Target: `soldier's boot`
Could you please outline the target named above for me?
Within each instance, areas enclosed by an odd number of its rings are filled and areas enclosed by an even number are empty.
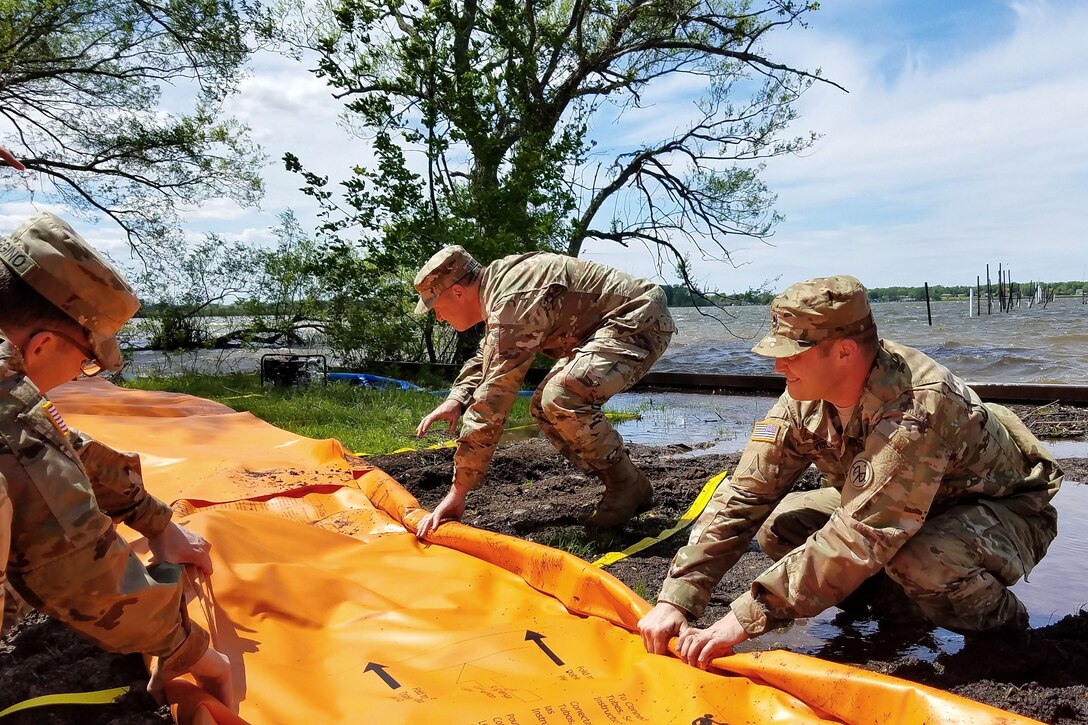
[[[653,505],[653,489],[647,477],[624,455],[621,460],[609,468],[597,472],[605,486],[605,493],[593,512],[583,520],[583,525],[601,528],[608,528],[621,525],[634,516],[650,509]]]

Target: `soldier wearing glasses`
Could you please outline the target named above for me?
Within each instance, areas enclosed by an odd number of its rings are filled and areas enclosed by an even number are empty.
[[[172,510],[143,489],[139,456],[116,451],[69,428],[58,410],[45,396],[51,389],[78,376],[120,370],[123,363],[115,335],[137,310],[140,303],[124,280],[65,222],[49,212],[31,218],[7,238],[0,239],[0,602],[5,604],[4,630],[20,618],[23,602],[59,620],[106,649],[119,652],[140,652],[157,657],[148,689],[159,699],[166,680],[187,671],[229,707],[234,707],[229,661],[209,645],[208,634],[187,619],[180,564],[191,563],[210,574],[209,544],[171,521]],[[115,530],[120,522],[145,535],[158,563],[146,569]]]

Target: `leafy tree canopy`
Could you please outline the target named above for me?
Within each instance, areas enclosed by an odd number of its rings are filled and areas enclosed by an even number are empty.
[[[347,104],[351,126],[371,141],[377,160],[373,167],[357,166],[341,194],[328,187],[328,179],[306,172],[301,159],[288,154],[287,167],[304,174],[308,192],[324,205],[324,233],[341,241],[361,239],[368,254],[389,257],[390,266],[412,267],[444,243],[460,243],[485,262],[505,254],[545,248],[577,256],[588,239],[644,246],[694,289],[685,250],[725,260],[736,237],[768,238],[779,218],[772,208],[775,198],[758,176],[765,159],[806,149],[815,137],[785,135],[797,99],[820,74],[782,65],[764,54],[762,44],[768,33],[798,24],[818,3],[786,0],[557,0],[335,0],[321,12],[304,3],[267,15],[266,32],[318,56],[317,72]],[[608,132],[591,126],[607,115],[641,107],[649,90],[680,82],[703,89],[696,112],[661,108],[677,118],[661,136],[607,152],[595,150],[595,140]]]
[[[263,188],[257,172],[262,157],[249,141],[247,127],[219,113],[222,98],[234,90],[249,54],[243,22],[235,3],[221,0],[0,0],[0,145],[6,145],[27,167],[53,182],[59,199],[75,208],[106,215],[118,223],[134,245],[161,241],[177,231],[175,206],[225,196],[245,205],[256,203]],[[165,113],[159,107],[164,84],[195,88],[196,102],[189,113]],[[4,174],[0,184],[27,183],[25,175]]]

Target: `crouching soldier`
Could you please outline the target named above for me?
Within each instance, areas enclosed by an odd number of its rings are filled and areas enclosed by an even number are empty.
[[[636,383],[663,353],[676,329],[660,287],[606,266],[568,256],[538,252],[506,257],[483,267],[460,246],[450,246],[435,254],[416,275],[415,286],[421,297],[415,312],[425,315],[429,309],[460,332],[484,321],[487,328],[478,354],[464,365],[446,400],[420,422],[416,435],[423,435],[436,420],[448,421],[451,434],[462,413],[465,417],[455,456],[454,479],[449,493],[418,527],[419,536],[434,530],[444,519],[460,520],[468,492],[480,486],[521,383],[538,352],[558,360],[532,396],[530,411],[549,440],[574,466],[604,482],[605,494],[584,523],[599,527],[617,526],[652,506],[654,490],[644,474],[631,462],[620,437],[601,412],[605,401]]]
[[[171,509],[143,488],[138,455],[122,454],[69,429],[60,413],[43,394],[76,377],[122,368],[122,358],[114,335],[140,306],[130,287],[68,224],[48,212],[29,220],[9,237],[0,240],[0,603],[5,605],[5,629],[19,619],[22,602],[53,617],[109,651],[146,653],[155,657],[148,689],[160,701],[166,680],[187,672],[229,707],[235,708],[229,661],[209,645],[208,634],[188,619],[183,599],[182,563],[192,563],[211,573],[208,542],[171,521]],[[146,569],[114,528],[121,522],[144,534],[159,563]],[[8,586],[18,596],[5,603]]]

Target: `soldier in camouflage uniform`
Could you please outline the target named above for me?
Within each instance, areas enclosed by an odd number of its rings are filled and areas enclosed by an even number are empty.
[[[0,586],[6,628],[19,619],[23,602],[61,621],[103,647],[116,652],[142,652],[156,657],[148,688],[158,699],[167,680],[187,671],[229,707],[234,707],[229,661],[209,645],[208,633],[189,621],[184,604],[181,563],[192,563],[211,573],[208,542],[171,521],[171,509],[144,490],[138,456],[118,452],[71,429],[44,393],[81,373],[91,375],[123,367],[115,334],[140,306],[127,284],[63,220],[46,212],[33,218],[0,243]],[[114,523],[124,523],[146,536],[151,550],[160,563],[146,569],[116,531]]]
[[[934,624],[965,633],[1027,626],[1027,611],[1009,588],[1038,564],[1057,532],[1057,512],[1050,503],[1064,476],[1054,458],[1009,409],[985,403],[962,380],[917,350],[878,338],[863,286],[853,277],[839,276],[796,283],[771,303],[772,330],[753,350],[776,360],[776,369],[786,376],[787,390],[763,421],[757,422],[733,478],[723,483],[673,561],[654,608],[638,625],[648,651],[663,654],[672,635],[679,635],[679,653],[688,663],[703,667],[745,639],[837,605],[869,578],[884,571]],[[732,603],[730,613],[705,630],[687,626],[686,616],[700,617],[716,584],[741,556],[753,535],[775,563]],[[812,463],[823,473],[824,488],[791,494],[792,485]]]
[[[451,434],[463,411],[465,417],[455,456],[454,478],[449,494],[419,526],[419,536],[434,530],[443,519],[460,519],[467,492],[480,486],[521,383],[538,352],[558,360],[531,399],[531,411],[541,429],[557,449],[581,471],[601,478],[606,491],[593,513],[584,520],[588,526],[614,527],[652,506],[652,487],[644,474],[632,464],[621,439],[603,415],[601,406],[611,397],[635,384],[662,354],[676,329],[660,287],[603,265],[563,255],[538,252],[506,257],[482,268],[461,246],[450,246],[435,254],[416,275],[415,286],[421,297],[416,314],[433,309],[440,320],[448,321],[461,332],[484,320],[487,328],[478,354],[464,365],[445,402],[422,420],[416,434],[423,435],[435,420],[448,420]]]

